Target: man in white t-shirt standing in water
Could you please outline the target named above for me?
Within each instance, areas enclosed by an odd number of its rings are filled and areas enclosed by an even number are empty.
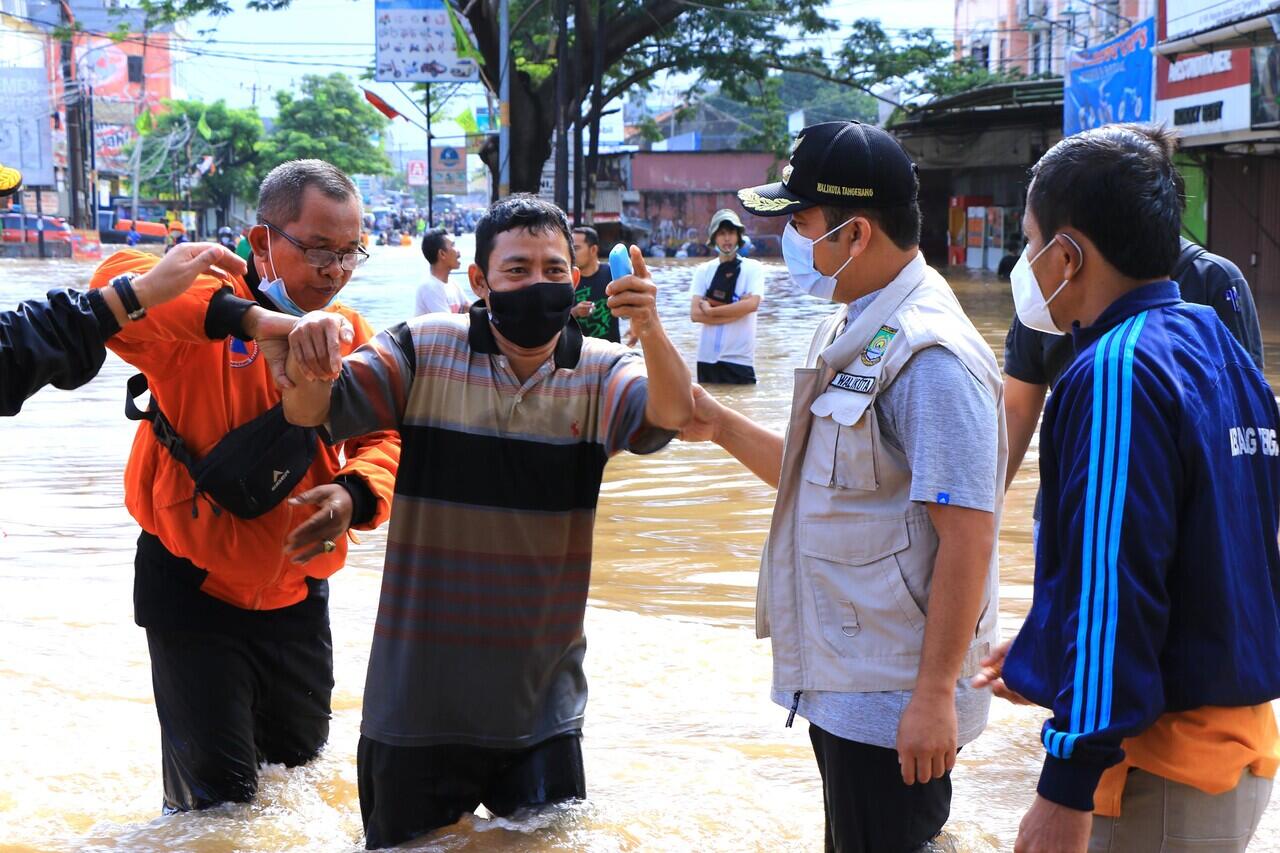
[[[717,251],[717,258],[700,266],[695,270],[690,290],[692,322],[703,324],[697,354],[697,382],[704,384],[754,384],[756,380],[753,365],[756,330],[756,314],[764,294],[764,266],[757,261],[738,256],[746,229],[738,215],[730,209],[721,209],[713,216],[708,229],[708,242]]]
[[[460,268],[460,253],[450,235],[442,228],[433,228],[424,233],[421,243],[422,252],[430,267],[430,272],[426,280],[419,287],[415,296],[415,316],[432,313],[466,313],[472,300],[458,284],[449,281],[449,273]]]

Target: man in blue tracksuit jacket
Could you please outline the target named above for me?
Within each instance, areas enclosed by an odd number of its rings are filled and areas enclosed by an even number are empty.
[[[1212,809],[1214,799],[1244,790],[1264,807],[1271,783],[1246,769],[1273,761],[1277,745],[1269,701],[1280,695],[1280,555],[1276,550],[1280,502],[1280,414],[1263,374],[1210,308],[1184,303],[1168,274],[1178,253],[1178,213],[1171,166],[1172,140],[1159,128],[1115,126],[1064,139],[1034,167],[1024,226],[1030,243],[1012,278],[1018,316],[1025,325],[1047,332],[1070,328],[1078,354],[1064,372],[1046,408],[1039,452],[1044,503],[1031,611],[1001,666],[999,654],[989,662],[996,689],[1053,711],[1039,738],[1046,752],[1035,803],[1021,825],[1017,851],[1167,850],[1169,817],[1151,810],[1182,811],[1214,850],[1244,850],[1262,807]],[[1106,768],[1144,751],[1144,737],[1160,736],[1155,775],[1129,773],[1119,818],[1092,820],[1095,791]],[[1215,756],[1213,773],[1229,772],[1229,792],[1201,783],[1208,769],[1176,766],[1191,756]],[[1140,783],[1149,776],[1163,793],[1143,801]],[[1217,740],[1229,741],[1234,751],[1215,752]],[[1130,768],[1145,769],[1141,759],[1129,758]]]

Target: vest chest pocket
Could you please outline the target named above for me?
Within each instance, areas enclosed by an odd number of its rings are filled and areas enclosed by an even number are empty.
[[[804,579],[812,597],[817,626],[828,645],[841,657],[874,657],[907,653],[918,647],[926,619],[906,586],[898,557],[912,544],[905,521],[893,518],[864,521],[801,523],[798,542]]]
[[[841,391],[828,391],[817,398],[810,409],[813,418],[801,473],[807,482],[828,488],[873,491],[879,487],[876,459],[873,395]]]

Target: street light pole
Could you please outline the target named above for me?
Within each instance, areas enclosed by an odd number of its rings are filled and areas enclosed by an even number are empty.
[[[603,107],[601,86],[602,87],[604,42],[604,0],[598,0],[596,22],[593,38],[593,57],[590,138],[590,150],[586,167],[586,220],[588,225],[593,225],[596,202],[596,188],[598,169],[600,114]]]
[[[427,177],[428,211],[427,223],[429,228],[434,226],[433,203],[433,165],[432,121],[431,83],[426,83],[426,119],[427,141]]]
[[[568,63],[568,0],[558,0],[557,7],[558,31],[555,100],[556,138],[555,161],[555,202],[563,211],[569,208],[569,186],[568,181],[569,159],[569,139],[566,131],[567,89],[569,72]]]
[[[510,46],[509,0],[499,0],[500,60],[500,69],[499,148],[499,198],[505,197],[510,194]]]

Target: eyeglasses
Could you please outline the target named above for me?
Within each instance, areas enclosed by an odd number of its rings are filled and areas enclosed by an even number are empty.
[[[283,237],[289,242],[303,252],[304,261],[315,268],[325,268],[337,261],[343,270],[351,271],[369,259],[369,255],[362,249],[338,252],[325,249],[306,246],[278,227],[264,220],[263,224]]]

